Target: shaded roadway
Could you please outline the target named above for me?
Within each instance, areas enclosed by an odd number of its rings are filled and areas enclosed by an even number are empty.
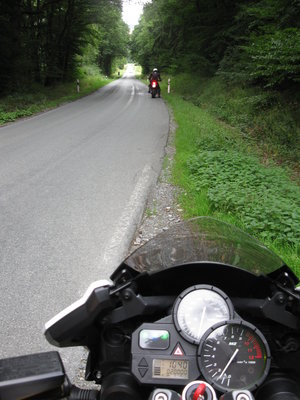
[[[147,87],[132,76],[131,65],[125,77],[80,100],[28,119],[0,128],[0,327],[0,358],[50,349],[42,334],[44,323],[83,294],[92,281],[109,277],[125,254],[142,213],[149,189],[157,177],[160,170],[169,128],[168,112],[162,99],[152,99],[147,92]],[[81,354],[72,350],[63,350],[63,358],[70,370],[77,364]]]

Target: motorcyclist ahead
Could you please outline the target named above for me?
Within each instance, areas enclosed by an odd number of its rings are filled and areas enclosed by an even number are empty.
[[[160,74],[157,68],[154,68],[150,75],[149,74],[149,78],[148,78],[150,83],[149,84],[149,88],[148,93],[152,92],[151,91],[151,85],[153,80],[154,82],[154,80],[158,82],[162,81],[161,80]],[[159,85],[158,83],[158,88],[160,89]]]

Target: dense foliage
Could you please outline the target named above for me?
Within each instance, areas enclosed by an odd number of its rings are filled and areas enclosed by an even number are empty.
[[[98,62],[106,74],[110,73],[112,61],[117,56],[126,54],[129,35],[127,26],[122,20],[122,0],[1,0],[0,5],[0,91],[6,88],[18,88],[25,83],[36,82],[48,85],[65,80],[73,74],[81,56],[88,52],[91,58],[91,43],[93,48],[93,60]]]
[[[299,82],[300,66],[300,0],[216,0],[212,1],[200,0],[154,0],[144,7],[144,14],[132,35],[132,50],[134,58],[141,64],[146,72],[154,66],[175,71],[197,71],[202,74],[211,74],[218,73],[231,80],[259,84],[265,87],[269,86],[281,88]]]
[[[298,176],[298,182],[300,175],[300,126],[299,103],[295,97],[286,92],[283,94],[278,91],[254,86],[249,87],[245,85],[229,84],[219,76],[208,78],[189,73],[182,73],[170,78],[173,95],[177,94],[187,101],[201,108],[206,110],[226,124],[237,129],[245,140],[255,143],[262,159],[271,158],[275,159],[280,165],[285,164],[292,168]]]
[[[195,183],[196,190],[207,190],[207,195],[213,208],[231,213],[239,217],[247,230],[264,238],[287,244],[296,245],[300,240],[300,188],[289,181],[282,169],[263,167],[255,156],[244,155],[238,151],[228,151],[212,147],[213,143],[203,145],[210,150],[203,150],[196,156],[191,157],[188,163],[191,176],[191,182]]]

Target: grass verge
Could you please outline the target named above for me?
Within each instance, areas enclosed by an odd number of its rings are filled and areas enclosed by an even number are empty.
[[[299,111],[300,99],[299,92],[296,88],[287,90],[283,93],[272,91],[264,91],[256,87],[251,88],[226,84],[220,77],[209,79],[182,74],[172,79],[172,91],[193,104],[207,111],[226,124],[237,129],[242,137],[251,142],[257,153],[267,164],[271,158],[278,164],[289,169],[294,179],[300,181],[300,116]]]
[[[54,87],[46,87],[39,85],[32,86],[28,89],[0,98],[0,126],[8,122],[12,122],[21,117],[27,117],[42,111],[54,108],[64,103],[76,100],[100,88],[110,82],[110,80],[100,75],[91,75],[80,79],[80,92],[77,94],[77,86],[76,82],[61,84]]]
[[[180,199],[186,218],[202,215],[212,216],[237,226],[257,238],[281,257],[295,272],[300,278],[300,187],[289,178],[290,169],[278,166],[272,159],[273,150],[266,154],[266,147],[262,150],[253,136],[249,135],[237,124],[233,127],[216,117],[216,113],[212,111],[211,107],[197,106],[188,94],[176,93],[166,94],[166,86],[162,84],[164,97],[172,108],[178,127],[175,140],[176,152],[173,175],[174,183],[184,189]],[[234,107],[231,112],[233,119],[235,112]],[[194,93],[192,86],[189,93]],[[222,97],[222,92],[217,94]]]

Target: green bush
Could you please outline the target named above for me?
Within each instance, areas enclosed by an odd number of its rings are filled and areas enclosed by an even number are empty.
[[[197,191],[207,190],[208,197],[214,209],[234,214],[239,217],[246,228],[264,239],[275,241],[279,244],[288,244],[295,245],[300,242],[300,187],[290,181],[282,169],[274,167],[263,167],[255,156],[249,156],[233,150],[218,150],[217,143],[215,149],[211,151],[212,145],[208,144],[209,150],[203,150],[189,159],[188,164],[191,181]]]
[[[246,75],[250,81],[262,81],[265,87],[270,87],[279,86],[288,81],[300,82],[300,28],[288,28],[283,30],[275,30],[262,35],[253,35],[250,39],[248,44],[243,46],[244,60],[242,55],[241,68],[245,62],[245,69]]]

